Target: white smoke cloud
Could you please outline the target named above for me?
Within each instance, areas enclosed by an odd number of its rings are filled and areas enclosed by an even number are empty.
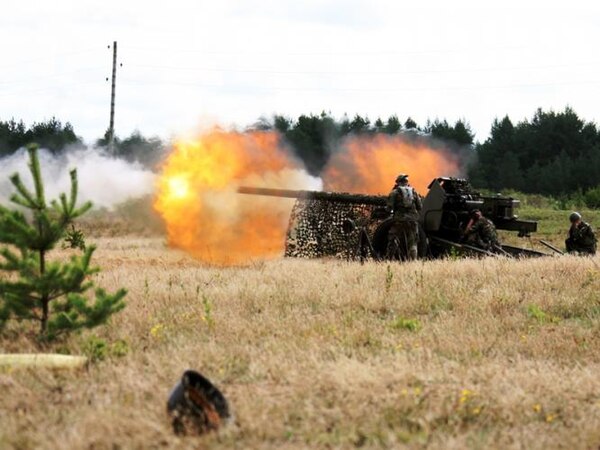
[[[70,150],[60,155],[54,155],[45,149],[40,150],[39,155],[46,196],[47,200],[56,199],[61,192],[70,193],[70,181],[69,170],[77,168],[79,185],[78,198],[80,203],[87,201],[92,201],[95,207],[103,207],[110,208],[129,199],[142,197],[153,192],[155,176],[150,170],[146,170],[139,163],[132,163],[111,157],[96,149],[87,148]],[[23,148],[12,155],[0,159],[0,203],[4,205],[9,204],[9,198],[15,190],[9,178],[13,173],[17,172],[21,174],[21,179],[27,187],[33,188],[33,182],[27,165],[28,159],[27,153]]]

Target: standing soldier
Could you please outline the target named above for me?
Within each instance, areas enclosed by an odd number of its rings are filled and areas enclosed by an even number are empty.
[[[577,212],[573,212],[569,217],[571,224],[568,237],[565,242],[567,252],[572,254],[595,255],[596,251],[597,241],[595,234],[591,226],[587,223],[582,221],[582,216]]]
[[[388,197],[388,207],[392,214],[394,220],[389,230],[388,238],[387,255],[388,259],[393,259],[401,251],[401,246],[405,246],[404,251],[400,253],[405,256],[410,260],[416,260],[418,255],[417,247],[419,235],[418,228],[419,212],[422,208],[421,197],[408,182],[408,175],[402,174],[396,178],[395,184]]]
[[[496,251],[500,248],[500,244],[494,224],[490,220],[483,216],[479,209],[476,209],[471,212],[471,218],[465,230],[464,240],[478,247],[487,251]]]

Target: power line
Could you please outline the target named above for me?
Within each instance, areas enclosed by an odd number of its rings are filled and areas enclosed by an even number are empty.
[[[295,91],[299,92],[322,91],[359,92],[384,93],[397,92],[426,91],[460,91],[494,89],[505,89],[534,88],[577,85],[591,85],[600,84],[600,80],[593,80],[575,81],[540,83],[515,84],[505,85],[469,86],[440,86],[406,87],[374,88],[353,88],[327,87],[302,87],[280,86],[243,86],[249,91],[253,89],[263,91]],[[224,89],[233,87],[223,84],[207,84],[191,82],[163,81],[144,81],[125,79],[121,82],[131,86],[155,85],[178,86],[184,86],[211,89]]]
[[[19,96],[25,94],[41,93],[45,92],[58,90],[65,89],[71,89],[78,86],[87,85],[98,84],[101,82],[95,81],[86,81],[84,82],[78,82],[74,83],[62,84],[51,86],[44,86],[44,87],[20,90],[9,92],[0,92],[0,97]]]
[[[285,86],[241,86],[245,89],[261,91],[286,91],[309,92],[314,91],[325,92],[329,91],[352,92],[374,92],[372,93],[423,91],[448,91],[498,89],[536,88],[575,85],[591,85],[600,84],[600,80],[570,80],[544,83],[521,83],[501,85],[436,86],[408,87],[388,87],[384,88],[374,87],[359,88],[351,87],[346,88],[337,86],[311,87]],[[206,83],[200,83],[192,81],[162,80],[143,80],[126,78],[121,82],[130,86],[150,86],[154,85],[175,86],[215,89],[232,88],[226,84]],[[0,92],[0,97],[4,97],[45,92],[54,90],[67,89],[78,86],[100,84],[100,81],[82,81],[73,83],[62,83],[58,85],[4,92]],[[88,68],[53,76],[53,78],[89,70],[98,70],[102,68]],[[0,84],[6,84],[10,82],[0,82]]]
[[[575,64],[560,64],[532,66],[510,67],[465,68],[455,69],[392,71],[308,71],[275,70],[267,69],[250,69],[228,68],[177,66],[151,65],[139,65],[133,64],[128,67],[138,68],[191,71],[234,73],[254,73],[277,74],[289,74],[296,75],[300,74],[317,75],[323,75],[327,74],[336,75],[358,74],[365,75],[393,75],[454,73],[514,71],[541,70],[545,69],[560,68],[588,67],[600,65],[600,61],[596,62],[592,62]]]
[[[97,51],[101,48],[88,48],[90,49],[75,50],[47,56],[26,60],[16,61],[9,65],[4,66],[0,66],[0,70],[3,70],[22,67],[21,66],[40,62],[41,61],[45,61],[66,56],[71,56],[81,54],[85,54],[90,53],[94,51]]]
[[[345,51],[338,50],[326,51],[302,51],[286,50],[283,52],[255,50],[218,50],[196,49],[185,49],[173,47],[152,47],[126,46],[127,50],[141,51],[150,52],[154,54],[158,52],[165,52],[169,54],[176,53],[189,53],[207,55],[250,55],[281,56],[285,55],[296,56],[372,56],[390,56],[432,54],[452,54],[470,52],[477,50],[498,51],[512,51],[525,49],[529,46],[488,46],[476,48],[472,47],[456,48],[458,47],[417,50],[395,50],[391,51],[374,49]]]
[[[27,83],[32,81],[41,80],[46,80],[49,78],[59,78],[84,72],[92,71],[96,71],[103,70],[103,67],[91,67],[79,69],[72,71],[55,74],[50,75],[46,75],[23,79],[21,78],[17,80],[0,81],[0,85],[16,84],[20,84]]]

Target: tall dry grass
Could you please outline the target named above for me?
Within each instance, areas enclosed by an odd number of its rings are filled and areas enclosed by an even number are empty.
[[[53,348],[74,353],[84,351],[91,335],[129,348],[125,357],[109,352],[105,360],[93,363],[83,372],[24,371],[0,374],[0,448],[288,448],[408,447],[413,448],[596,448],[600,443],[600,259],[567,257],[517,261],[501,259],[419,262],[407,264],[361,264],[330,260],[277,260],[230,268],[205,267],[177,251],[167,250],[160,238],[97,238],[96,263],[105,269],[96,277],[99,284],[109,288],[128,286],[128,306],[105,327],[69,339]],[[236,422],[219,433],[201,437],[174,437],[164,410],[169,391],[187,367],[197,369],[214,381],[229,398]],[[0,340],[0,351],[35,351],[34,341],[8,330]]]

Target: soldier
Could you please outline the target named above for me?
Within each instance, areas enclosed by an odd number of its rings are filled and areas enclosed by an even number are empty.
[[[498,251],[500,244],[494,224],[490,220],[483,216],[479,209],[476,209],[471,212],[471,219],[468,224],[465,231],[464,240],[482,249],[489,251]]]
[[[388,197],[388,206],[394,219],[392,225],[389,230],[388,238],[387,255],[388,259],[392,259],[397,255],[401,245],[405,245],[405,252],[403,253],[409,260],[413,260],[417,259],[418,228],[419,212],[422,208],[421,198],[408,181],[408,175],[402,174],[396,178],[395,184]]]
[[[595,234],[591,226],[587,223],[582,221],[582,216],[577,212],[573,212],[569,217],[571,224],[569,231],[569,235],[565,242],[567,252],[572,254],[595,255],[596,251],[597,241]]]

